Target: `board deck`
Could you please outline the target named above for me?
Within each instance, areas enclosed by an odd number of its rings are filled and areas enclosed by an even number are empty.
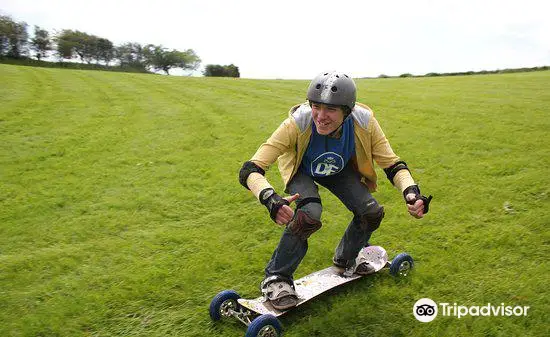
[[[345,276],[341,275],[339,269],[333,266],[323,269],[312,273],[299,279],[294,282],[296,292],[298,296],[298,302],[296,307],[327,291],[341,285],[363,277],[363,275],[354,274],[350,276]],[[238,299],[238,303],[244,307],[259,314],[270,314],[277,317],[292,309],[281,311],[276,309],[262,296],[255,299]],[[388,257],[386,251],[381,246],[370,246],[363,249],[362,253],[366,260],[378,271],[385,267],[388,261]]]

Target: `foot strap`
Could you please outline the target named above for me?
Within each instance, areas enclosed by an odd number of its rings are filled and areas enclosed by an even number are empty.
[[[289,283],[288,281],[281,278],[277,276],[272,276],[267,278],[262,282],[261,287],[262,292],[267,300],[273,301],[284,297],[291,296],[297,297],[293,284]]]

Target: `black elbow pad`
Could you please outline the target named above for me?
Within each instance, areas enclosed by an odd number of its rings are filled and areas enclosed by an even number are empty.
[[[389,167],[384,169],[384,173],[385,172],[388,179],[392,184],[393,185],[394,184],[393,180],[398,171],[402,170],[406,170],[410,172],[410,171],[407,166],[407,164],[403,161],[399,161]]]
[[[246,161],[243,165],[239,173],[239,181],[242,186],[248,189],[249,189],[246,182],[249,175],[254,172],[259,173],[265,176],[265,171],[260,167],[255,164],[251,161]]]

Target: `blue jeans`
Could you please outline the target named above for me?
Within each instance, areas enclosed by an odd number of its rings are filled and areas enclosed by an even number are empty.
[[[361,249],[367,245],[373,230],[365,227],[365,215],[374,214],[383,210],[368,190],[366,186],[360,182],[360,174],[354,170],[353,165],[349,164],[340,172],[331,176],[319,178],[314,178],[298,170],[287,186],[286,192],[290,194],[300,193],[300,197],[296,202],[298,206],[301,200],[308,198],[320,198],[317,184],[324,186],[340,200],[354,215],[336,249],[334,258],[340,261],[345,261],[348,265],[352,264]],[[308,247],[308,241],[295,235],[286,227],[278,245],[265,269],[266,278],[275,275],[291,280],[295,271],[306,254]],[[300,207],[310,218],[321,221],[322,204],[311,202]]]

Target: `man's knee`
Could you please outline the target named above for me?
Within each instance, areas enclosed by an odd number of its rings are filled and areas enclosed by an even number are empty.
[[[384,216],[384,208],[375,202],[375,204],[367,209],[367,211],[359,215],[359,221],[361,228],[365,231],[372,232],[376,230],[380,225]]]
[[[319,221],[321,220],[322,206],[320,202],[316,202],[315,201],[305,204],[300,204],[300,202],[297,206],[297,210],[299,209],[303,211],[305,213],[312,219]]]
[[[320,221],[312,218],[307,215],[302,209],[298,209],[293,219],[288,225],[289,230],[295,235],[299,237],[302,240],[306,240],[315,232],[320,229],[322,225]]]
[[[319,198],[306,198],[298,203],[295,216],[288,226],[292,233],[300,237],[301,239],[306,240],[315,232],[320,229],[322,225],[321,220],[322,206]]]

